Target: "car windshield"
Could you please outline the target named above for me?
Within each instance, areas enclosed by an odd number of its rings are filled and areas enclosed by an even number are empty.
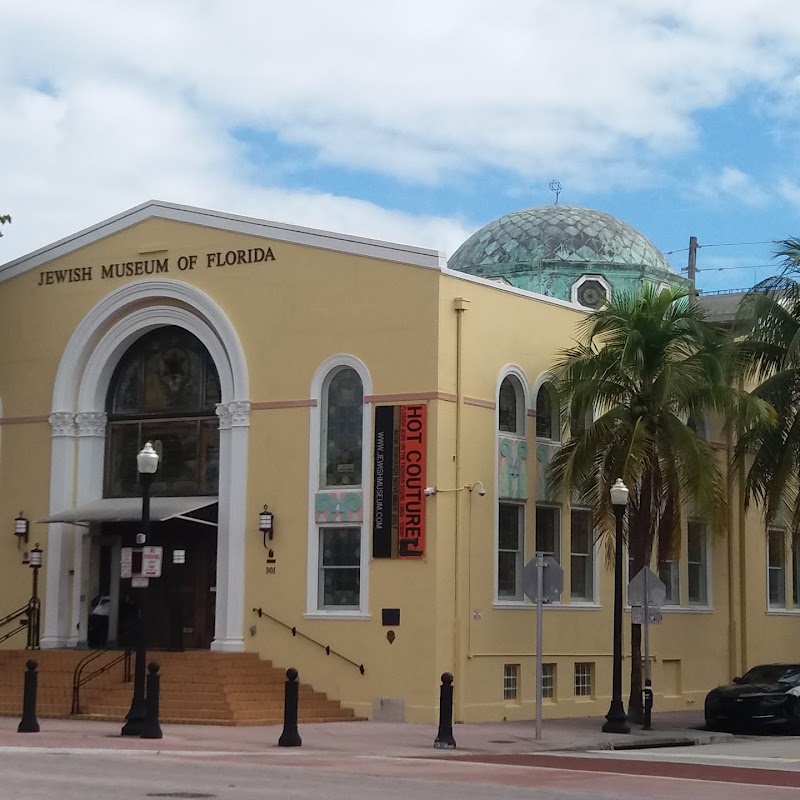
[[[757,684],[784,684],[788,686],[795,686],[800,685],[800,665],[764,665],[751,668],[742,678],[740,683]]]

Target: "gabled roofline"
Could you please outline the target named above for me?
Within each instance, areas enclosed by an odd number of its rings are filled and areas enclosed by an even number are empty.
[[[438,251],[325,231],[155,200],[151,200],[21,257],[0,266],[0,282],[57,259],[149,219],[163,219],[208,227],[354,255],[439,270],[446,266],[446,256]]]

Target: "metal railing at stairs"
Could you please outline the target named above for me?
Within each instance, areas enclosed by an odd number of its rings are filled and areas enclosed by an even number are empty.
[[[106,649],[90,652],[77,664],[73,674],[73,683],[71,715],[81,715],[80,698],[80,691],[83,686],[95,678],[111,669],[119,663],[123,663],[123,682],[128,683],[132,681],[131,662],[132,650],[119,651],[114,649]],[[115,657],[107,662],[95,667],[90,673],[84,674],[87,669],[101,657],[110,653],[116,653]]]
[[[0,636],[0,643],[4,642],[13,636],[27,629],[29,631],[27,649],[38,649],[38,624],[31,626],[31,621],[36,617],[35,623],[38,623],[38,614],[39,610],[38,606],[32,606],[32,602],[30,601],[23,606],[0,619],[0,630],[17,621],[18,626]],[[34,632],[36,636],[36,640],[32,643],[31,636]]]
[[[261,608],[254,608],[253,612],[258,614],[259,618],[265,617],[290,631],[294,637],[298,636],[325,650],[326,655],[333,655],[339,658],[357,668],[362,676],[365,674],[365,667],[340,653],[334,650],[328,645],[326,645],[301,632],[295,627],[287,624],[266,612]]]

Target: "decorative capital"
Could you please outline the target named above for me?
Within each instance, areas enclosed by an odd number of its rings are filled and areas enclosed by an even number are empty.
[[[231,428],[231,415],[228,403],[218,403],[216,406],[215,412],[220,421],[220,430],[226,430]]]
[[[225,430],[234,427],[248,427],[251,405],[249,401],[234,401],[227,403],[219,403],[216,407],[216,413],[220,420],[220,429]]]
[[[76,426],[75,425],[75,415],[71,412],[54,412],[50,414],[48,419],[52,427],[52,437],[71,437],[75,435]]]
[[[107,423],[107,413],[98,411],[90,412],[79,412],[75,418],[77,424],[79,436],[85,436],[104,437]]]
[[[229,412],[231,416],[231,427],[248,427],[251,409],[251,405],[249,401],[234,401],[228,404]]]

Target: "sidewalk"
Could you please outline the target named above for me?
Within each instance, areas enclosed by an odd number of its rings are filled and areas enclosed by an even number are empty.
[[[452,751],[433,749],[438,726],[406,723],[346,722],[299,725],[303,748],[277,748],[282,726],[248,727],[162,725],[163,740],[147,740],[119,735],[121,725],[116,723],[52,719],[39,719],[41,731],[35,734],[17,734],[19,719],[6,717],[0,719],[0,750],[38,748],[61,751],[158,752],[164,753],[253,755],[268,752],[385,757],[445,757],[449,754],[512,754],[553,751],[579,751],[638,748],[684,744],[708,744],[733,741],[731,734],[704,731],[702,712],[666,712],[653,715],[653,731],[642,731],[640,726],[633,726],[630,735],[604,734],[601,730],[603,718],[544,720],[542,740],[536,741],[533,722],[474,723],[453,726],[457,749]]]

